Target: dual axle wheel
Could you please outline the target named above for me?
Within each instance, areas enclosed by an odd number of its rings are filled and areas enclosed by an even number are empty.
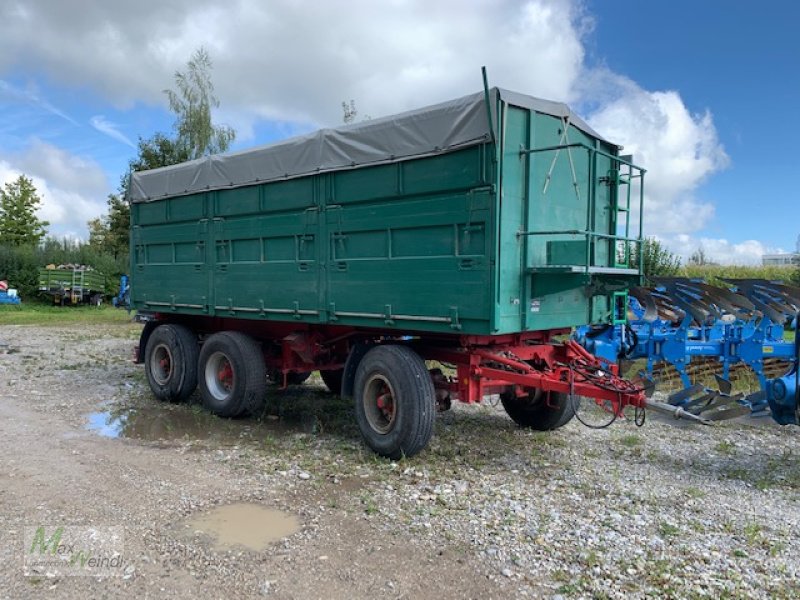
[[[161,400],[179,402],[189,397],[199,385],[204,405],[210,412],[223,417],[236,417],[246,414],[259,414],[263,408],[267,385],[267,373],[260,344],[245,334],[229,331],[212,334],[200,347],[196,335],[186,326],[165,323],[155,328],[150,335],[145,350],[145,369],[152,392]],[[356,421],[367,444],[380,455],[394,459],[413,455],[425,448],[431,439],[436,411],[435,390],[431,376],[422,358],[410,348],[402,345],[378,345],[369,349],[361,348],[350,357],[358,359],[354,370],[321,371],[322,380],[333,393],[341,393],[346,374],[351,373],[345,392],[352,391]],[[566,395],[532,393],[521,398],[509,392],[500,397],[507,413],[520,426],[543,430],[559,428],[573,417],[572,409]]]
[[[205,407],[211,412],[223,417],[236,417],[247,413],[258,414],[263,407],[266,389],[266,371],[260,348],[253,339],[239,332],[222,332],[210,336],[200,350],[196,334],[183,325],[166,324],[157,327],[150,335],[146,346],[145,361],[147,378],[154,395],[164,401],[178,402],[187,399],[199,385]]]

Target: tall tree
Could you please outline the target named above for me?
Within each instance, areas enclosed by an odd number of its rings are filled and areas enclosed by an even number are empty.
[[[131,172],[168,166],[203,156],[226,151],[235,137],[235,131],[229,127],[212,124],[211,109],[220,106],[211,79],[212,62],[206,50],[201,47],[191,56],[185,72],[178,71],[175,75],[176,90],[165,90],[171,110],[175,114],[174,135],[157,132],[149,138],[139,138],[136,158],[130,160],[128,170],[121,180],[118,194],[109,195],[107,215],[89,222],[90,238],[93,247],[111,253],[116,258],[128,252],[128,231],[130,219],[130,208],[127,203],[127,194]]]
[[[175,127],[178,145],[188,151],[191,158],[198,158],[205,155],[225,152],[235,138],[235,131],[230,127],[213,125],[210,110],[219,106],[219,101],[215,95],[210,73],[212,68],[212,64],[209,53],[201,46],[190,58],[185,72],[177,71],[175,75],[176,90],[164,90],[169,100],[170,109],[176,116]]]
[[[127,202],[117,194],[110,194],[107,199],[108,213],[100,217],[93,219],[88,222],[90,246],[97,251],[109,254],[115,259],[124,258],[128,251],[129,243],[130,210]]]
[[[0,242],[12,246],[36,246],[46,234],[46,227],[50,224],[38,218],[36,212],[41,204],[41,200],[31,179],[21,174],[15,181],[5,184],[4,189],[0,190]]]
[[[351,99],[349,103],[343,101],[341,105],[343,112],[343,124],[349,124],[353,123],[358,113],[354,100]]]

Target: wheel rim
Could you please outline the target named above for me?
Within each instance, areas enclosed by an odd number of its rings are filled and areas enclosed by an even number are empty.
[[[210,394],[217,400],[225,400],[231,393],[233,389],[235,378],[231,363],[228,357],[223,352],[215,352],[206,360],[205,373],[205,378],[206,386]]]
[[[154,379],[158,385],[166,385],[169,381],[171,377],[174,363],[172,353],[168,346],[160,343],[154,350],[151,357],[150,367],[150,371]]]
[[[512,391],[510,395],[510,399],[517,407],[528,410],[537,408],[546,402],[548,396],[544,391],[538,388],[525,388],[528,393],[528,396],[517,397]]]
[[[395,425],[397,414],[397,408],[394,391],[387,378],[379,374],[373,374],[365,386],[362,401],[367,422],[373,430],[381,434],[385,434],[391,431]]]

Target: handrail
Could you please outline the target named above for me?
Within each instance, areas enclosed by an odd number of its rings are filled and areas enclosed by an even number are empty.
[[[516,233],[517,237],[525,236],[544,235],[588,235],[594,237],[605,239],[612,239],[617,241],[638,242],[643,242],[643,238],[634,238],[585,230],[552,230],[548,231],[519,231]]]
[[[632,249],[637,247],[638,271],[642,275],[644,266],[643,247],[643,219],[644,191],[643,186],[646,169],[623,157],[606,152],[583,142],[574,142],[538,148],[527,148],[520,146],[519,155],[523,156],[546,152],[558,152],[572,148],[581,148],[587,150],[589,161],[589,187],[587,191],[586,221],[585,230],[518,231],[516,237],[544,235],[562,235],[583,236],[586,240],[585,267],[587,274],[593,265],[593,250],[595,240],[611,240],[609,251],[611,255],[609,258],[614,267],[623,267],[629,264]],[[618,217],[620,213],[624,213],[624,235],[599,232],[593,230],[593,221],[596,209],[595,181],[598,155],[606,158],[612,161],[612,169],[617,175],[604,178],[608,183],[615,186],[613,208],[616,216],[611,220],[613,230],[619,231]],[[638,237],[630,237],[631,193],[633,179],[640,179],[639,192]],[[619,197],[621,185],[628,186],[623,200]],[[621,173],[623,165],[628,167],[627,173]]]
[[[552,151],[576,147],[584,148],[589,151],[606,157],[620,163],[631,167],[637,170],[642,174],[647,173],[646,169],[626,160],[619,156],[608,153],[588,145],[582,142],[573,142],[573,143],[537,148],[529,149],[521,147],[519,153],[520,155],[537,153],[541,152]],[[638,175],[634,177],[640,177]]]

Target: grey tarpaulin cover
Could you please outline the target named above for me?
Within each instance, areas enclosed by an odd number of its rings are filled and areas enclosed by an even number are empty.
[[[480,92],[453,100],[399,114],[332,129],[323,129],[306,135],[235,153],[210,156],[175,165],[132,174],[127,197],[133,203],[153,201],[169,197],[220,189],[227,189],[312,174],[379,164],[437,154],[485,142],[491,138],[484,93]],[[498,96],[505,102],[561,118],[569,117],[570,123],[593,137],[603,139],[564,104],[545,100],[493,87],[490,91],[493,131],[497,131],[495,109]]]

